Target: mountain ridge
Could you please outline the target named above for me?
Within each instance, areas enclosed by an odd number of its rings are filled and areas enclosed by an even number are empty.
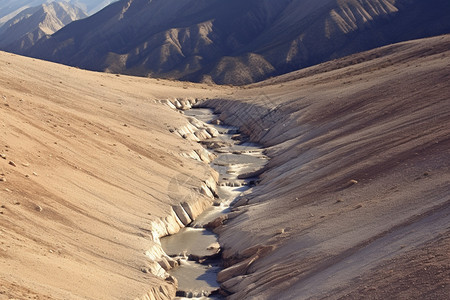
[[[21,12],[2,26],[3,30],[0,34],[0,48],[9,51],[17,53],[22,53],[27,49],[35,44],[39,40],[49,36],[73,21],[87,17],[87,15],[79,8],[69,3],[63,2],[52,2],[48,4],[45,3],[38,6],[26,9]]]
[[[324,0],[320,1],[302,0],[227,1],[157,0],[151,1],[132,0],[116,2],[94,16],[67,26],[49,39],[33,47],[26,54],[35,57],[93,70],[144,76],[167,78],[201,82],[205,80],[222,84],[247,84],[332,59],[395,42],[450,32],[450,22],[447,17],[450,10],[450,4],[435,0],[425,4],[418,0],[342,0],[338,1]]]

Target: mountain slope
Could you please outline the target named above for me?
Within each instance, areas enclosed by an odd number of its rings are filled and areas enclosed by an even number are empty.
[[[11,52],[20,53],[33,45],[42,38],[52,34],[73,21],[83,18],[87,16],[80,8],[64,2],[53,2],[49,4],[43,4],[39,6],[26,9],[3,25],[4,29],[0,35],[0,49],[6,50]]]
[[[24,10],[28,8],[39,6],[43,4],[49,3],[55,0],[0,0],[0,27],[4,24],[9,20]],[[83,9],[86,13],[90,15],[95,13],[116,0],[60,0],[57,2],[65,2],[70,4],[75,5]]]
[[[320,1],[304,0],[248,0],[244,1],[194,0],[122,0],[110,6],[99,14],[66,27],[48,40],[37,45],[26,54],[32,56],[94,70],[125,73],[146,76],[155,76],[187,80],[239,84],[249,83],[342,56],[399,41],[450,32],[450,3],[436,0],[424,2],[419,0],[324,0]]]

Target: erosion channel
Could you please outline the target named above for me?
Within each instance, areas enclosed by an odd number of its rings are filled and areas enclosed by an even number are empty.
[[[216,158],[210,165],[220,173],[217,195],[213,206],[205,211],[193,222],[176,234],[161,239],[162,247],[168,255],[178,260],[180,266],[168,272],[178,280],[178,288],[177,297],[209,299],[219,299],[219,284],[216,280],[218,273],[221,269],[220,248],[217,235],[210,230],[207,225],[219,217],[230,213],[232,203],[243,193],[249,192],[252,186],[257,183],[258,178],[254,176],[266,164],[268,159],[263,153],[263,149],[259,145],[247,142],[245,137],[239,133],[238,128],[221,124],[217,117],[211,109],[196,108],[185,111],[186,116],[194,117],[203,122],[212,124],[219,132],[219,136],[200,142],[206,147],[215,153]]]

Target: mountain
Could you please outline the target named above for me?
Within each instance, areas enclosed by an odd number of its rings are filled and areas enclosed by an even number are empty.
[[[90,18],[71,24],[26,52],[31,56],[93,70],[195,81],[212,81],[222,84],[246,84],[332,59],[395,42],[450,32],[450,2],[437,0],[426,1],[412,0],[320,0],[226,0],[123,0],[115,3]]]
[[[0,0],[0,27],[4,24],[9,20],[24,10],[28,8],[39,6],[43,4],[53,2],[53,0]],[[86,13],[90,15],[95,13],[111,3],[115,0],[61,0],[58,2],[65,2],[70,3],[82,8]]]
[[[25,9],[2,26],[3,30],[0,34],[0,49],[18,53],[22,52],[36,43],[37,41],[54,33],[72,21],[87,17],[83,10],[69,3],[63,2],[52,2],[48,4],[42,4],[36,7]]]

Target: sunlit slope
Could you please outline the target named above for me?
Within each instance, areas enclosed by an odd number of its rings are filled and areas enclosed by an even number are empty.
[[[42,299],[133,299],[147,295],[167,299],[175,295],[174,281],[164,280],[164,271],[156,264],[160,256],[157,240],[160,235],[177,229],[172,208],[184,201],[194,204],[198,200],[199,206],[209,204],[211,199],[203,195],[200,188],[213,174],[206,163],[192,158],[193,150],[200,151],[201,146],[183,139],[176,130],[190,125],[184,116],[160,103],[162,99],[212,97],[224,93],[226,89],[214,90],[208,86],[177,83],[95,73],[0,52],[0,172],[0,294],[12,298],[23,299],[36,296]],[[172,196],[174,191],[191,195],[196,199],[183,199]],[[176,179],[182,174],[191,178],[188,183]],[[158,271],[161,278],[151,274],[152,269]]]

